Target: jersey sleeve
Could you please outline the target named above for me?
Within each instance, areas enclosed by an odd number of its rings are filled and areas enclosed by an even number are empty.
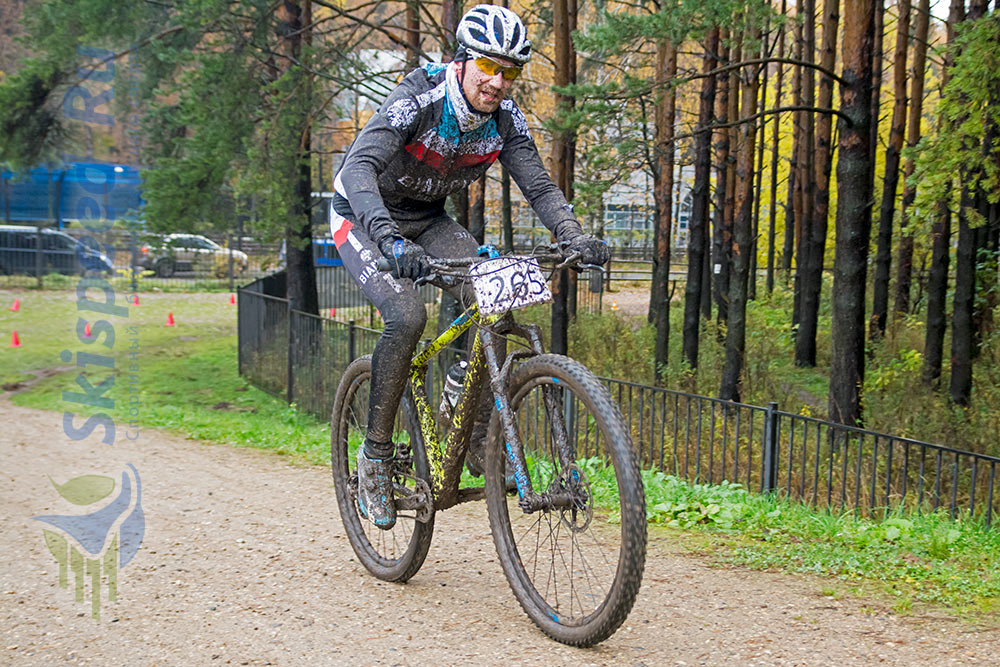
[[[419,69],[409,75],[389,96],[360,132],[346,155],[338,176],[338,180],[360,227],[377,243],[387,236],[400,233],[397,224],[391,217],[381,196],[378,185],[378,175],[384,172],[389,163],[412,138],[418,124],[417,119],[420,108],[415,98],[412,77],[426,76]]]
[[[527,125],[525,115],[509,97],[501,103],[501,110],[510,117],[503,119],[504,144],[499,157],[500,162],[507,168],[525,197],[545,227],[550,230],[558,241],[567,241],[582,234],[582,229],[564,195],[546,171]]]

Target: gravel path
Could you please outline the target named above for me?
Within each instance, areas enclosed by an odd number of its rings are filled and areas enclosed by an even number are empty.
[[[709,566],[697,557],[676,552],[667,532],[653,531],[644,584],[632,615],[617,634],[593,650],[572,649],[552,642],[534,628],[511,595],[494,553],[484,506],[477,502],[439,514],[430,555],[422,570],[406,586],[377,582],[356,561],[339,522],[329,472],[260,452],[200,443],[153,431],[142,431],[138,440],[105,447],[92,439],[73,443],[62,432],[61,414],[18,408],[1,399],[0,450],[5,460],[0,500],[4,539],[0,543],[0,664],[45,665],[72,662],[103,665],[552,664],[666,665],[998,664],[1000,632],[976,632],[956,621],[922,617],[899,618],[863,601],[822,597],[823,580]],[[104,603],[100,622],[89,617],[90,605],[74,602],[72,592],[58,587],[58,567],[45,546],[36,515],[80,512],[57,496],[47,476],[60,483],[86,473],[119,477],[126,462],[134,464],[141,476],[147,529],[141,550],[121,574],[119,601]]]

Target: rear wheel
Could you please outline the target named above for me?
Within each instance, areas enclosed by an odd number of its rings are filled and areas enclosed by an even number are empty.
[[[388,581],[405,582],[419,570],[427,555],[433,531],[433,510],[400,509],[401,499],[430,498],[430,471],[411,398],[404,396],[395,423],[393,439],[397,444],[394,484],[397,507],[397,521],[391,530],[381,530],[360,515],[357,502],[357,449],[362,446],[367,429],[371,367],[371,355],[353,361],[345,371],[338,386],[331,422],[331,462],[338,504],[344,527],[350,542],[361,563],[378,578]]]
[[[577,361],[558,355],[542,355],[524,362],[513,372],[509,387],[510,403],[525,456],[524,466],[535,493],[563,499],[546,508],[525,513],[519,504],[519,493],[507,491],[504,472],[507,454],[497,412],[492,420],[487,452],[485,483],[492,534],[504,572],[519,603],[541,630],[558,641],[575,646],[592,646],[613,634],[629,614],[641,584],[646,545],[646,524],[644,490],[631,439],[617,406],[593,374]]]

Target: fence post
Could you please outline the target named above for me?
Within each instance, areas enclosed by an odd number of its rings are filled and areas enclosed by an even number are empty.
[[[293,324],[294,320],[293,313],[293,304],[289,299],[287,311],[287,324],[288,346],[287,369],[287,404],[292,405],[294,398],[294,393],[293,389],[294,383],[294,339]]]
[[[234,269],[233,244],[233,239],[231,231],[227,236],[228,264],[228,272],[229,290],[234,292]]]
[[[134,232],[129,232],[130,282],[130,288],[133,294],[138,293],[138,284],[137,275],[139,272],[139,258],[140,250],[137,244]]]
[[[244,312],[241,306],[244,301],[243,297],[237,300],[237,337],[238,359],[238,374],[241,378],[244,374],[244,347],[247,336],[244,325]]]
[[[779,428],[778,417],[778,404],[774,402],[769,402],[765,415],[763,451],[761,493],[767,493],[771,492],[776,488],[777,478]]]
[[[349,321],[348,340],[348,363],[353,362],[356,357],[356,328],[355,320],[353,319]]]

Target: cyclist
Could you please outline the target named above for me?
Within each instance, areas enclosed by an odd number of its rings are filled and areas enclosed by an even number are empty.
[[[333,238],[345,266],[380,312],[386,325],[373,351],[369,415],[366,439],[358,454],[359,506],[363,516],[381,529],[390,529],[397,519],[392,494],[393,427],[411,359],[426,322],[426,310],[411,281],[428,274],[427,257],[467,257],[476,255],[478,245],[472,236],[445,213],[445,197],[477,180],[497,158],[506,167],[542,222],[570,252],[581,252],[584,263],[605,264],[611,256],[605,243],[583,232],[564,196],[545,171],[523,114],[507,93],[530,57],[531,46],[524,24],[513,11],[494,5],[477,5],[462,17],[455,32],[459,46],[452,63],[430,63],[409,73],[391,93],[352,143],[336,176],[331,218]],[[384,255],[392,264],[392,272],[379,272],[375,264]],[[463,302],[461,290],[453,290],[452,295]]]

